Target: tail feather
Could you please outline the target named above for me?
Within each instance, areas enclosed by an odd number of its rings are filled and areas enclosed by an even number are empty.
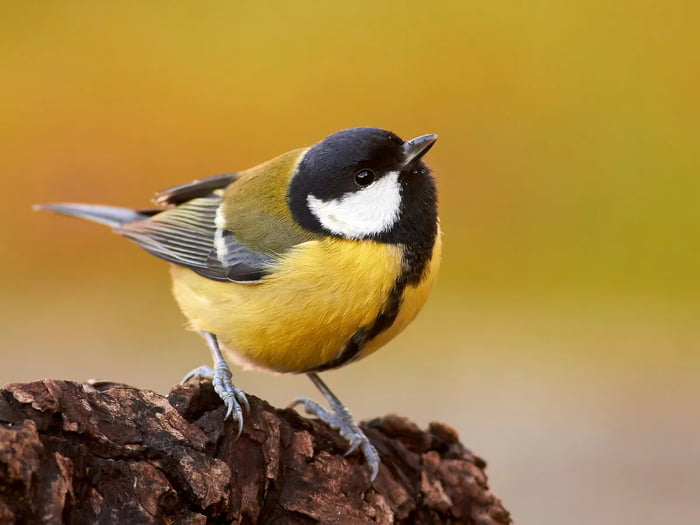
[[[111,227],[118,227],[128,223],[140,220],[146,219],[150,216],[131,209],[118,207],[99,205],[78,204],[68,203],[58,203],[56,204],[43,204],[34,206],[34,210],[50,210],[65,215],[78,217],[107,225]]]

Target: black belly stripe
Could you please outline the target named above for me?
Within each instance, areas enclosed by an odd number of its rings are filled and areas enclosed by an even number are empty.
[[[423,278],[432,257],[435,235],[433,235],[430,242],[424,244],[404,245],[402,257],[403,261],[403,267],[401,275],[397,278],[389,294],[387,301],[379,314],[371,324],[357,330],[343,346],[342,350],[331,360],[324,364],[309,371],[322,371],[342,366],[349,363],[358,358],[365,344],[390,327],[397,318],[403,299],[404,292],[407,285],[417,286]]]
[[[371,340],[379,334],[389,328],[393,323],[398,315],[403,298],[403,294],[408,282],[404,272],[395,282],[389,294],[387,301],[379,314],[371,324],[356,331],[344,345],[340,353],[336,355],[333,359],[310,371],[322,371],[342,366],[358,358],[365,343]]]

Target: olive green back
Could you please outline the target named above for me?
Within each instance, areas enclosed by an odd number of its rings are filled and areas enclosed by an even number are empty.
[[[238,241],[254,251],[274,256],[285,252],[297,244],[320,237],[300,227],[294,220],[288,206],[287,199],[288,185],[306,148],[291,151],[241,173],[240,178],[226,189],[224,194],[222,210],[226,226]]]

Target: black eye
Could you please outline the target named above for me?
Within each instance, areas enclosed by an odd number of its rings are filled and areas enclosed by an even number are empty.
[[[358,186],[363,187],[368,185],[372,183],[375,179],[375,175],[373,171],[368,169],[364,169],[359,171],[355,175],[354,180]]]

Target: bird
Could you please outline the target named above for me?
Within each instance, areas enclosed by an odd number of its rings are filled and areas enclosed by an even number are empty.
[[[359,448],[364,456],[373,482],[381,464],[379,454],[347,409],[320,377],[318,373],[343,366],[372,354],[402,331],[420,312],[435,282],[441,260],[441,235],[435,177],[422,159],[437,141],[437,134],[427,134],[405,141],[392,132],[374,127],[355,127],[335,132],[309,147],[295,149],[249,169],[209,177],[156,192],[153,202],[157,208],[137,209],[87,204],[60,203],[38,205],[34,208],[99,222],[170,264],[174,295],[191,328],[203,336],[213,357],[213,367],[199,366],[184,377],[183,382],[195,377],[210,379],[230,418],[236,422],[240,437],[244,415],[250,408],[245,393],[235,386],[227,359],[245,367],[283,373],[306,374],[327,400],[330,410],[305,397],[292,402],[335,429],[349,444],[348,454]]]

